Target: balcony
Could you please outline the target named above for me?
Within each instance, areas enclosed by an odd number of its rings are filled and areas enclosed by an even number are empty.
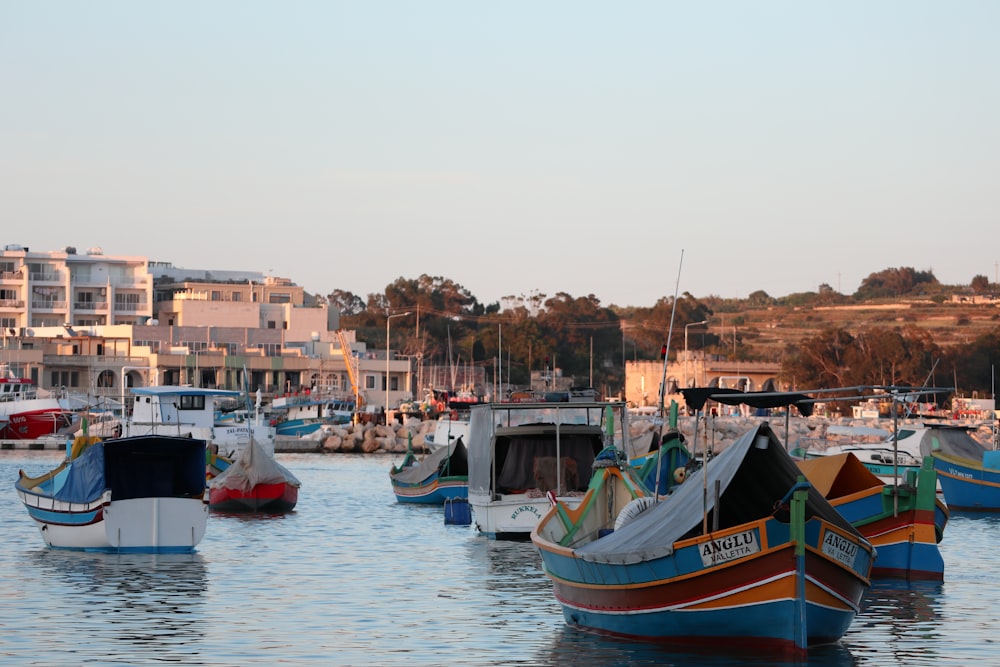
[[[121,302],[115,301],[114,308],[115,312],[124,313],[134,313],[147,311],[149,308],[148,304],[143,302],[136,303],[130,302]]]
[[[76,301],[73,306],[74,310],[86,312],[107,311],[109,304],[107,301],[100,301],[96,302],[90,301]]]
[[[0,283],[7,282],[22,282],[24,278],[24,272],[20,270],[16,271],[6,271],[0,272]]]
[[[66,310],[67,306],[67,302],[65,301],[44,299],[33,299],[31,303],[31,308],[36,311],[47,310]]]
[[[24,307],[24,301],[19,299],[0,299],[0,309],[5,310],[11,309],[22,310]]]
[[[63,279],[63,272],[59,271],[48,271],[46,272],[30,273],[30,280],[33,282],[45,282],[62,283]]]

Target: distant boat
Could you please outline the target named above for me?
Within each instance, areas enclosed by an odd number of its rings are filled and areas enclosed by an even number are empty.
[[[620,449],[627,450],[628,428],[625,403],[583,402],[560,403],[487,403],[472,407],[469,428],[469,503],[477,530],[488,537],[503,539],[528,539],[531,531],[550,506],[546,494],[551,491],[570,508],[576,507],[586,491],[591,467],[598,453],[616,440]]]
[[[949,512],[945,503],[937,498],[934,462],[928,457],[918,474],[908,476],[899,484],[887,484],[864,466],[850,452],[798,461],[798,465],[808,479],[852,525],[873,544],[878,554],[872,572],[872,577],[917,580],[943,580],[944,563],[938,544],[943,538]]]
[[[50,547],[91,551],[129,552],[188,552],[193,550],[205,535],[208,513],[205,474],[206,443],[202,440],[175,436],[143,435],[102,441],[94,437],[81,437],[73,441],[65,461],[46,474],[32,478],[20,471],[15,489],[28,514],[37,524],[44,542]]]
[[[568,625],[601,634],[692,644],[741,644],[782,654],[803,655],[811,646],[839,641],[858,614],[874,560],[872,545],[816,490],[811,488],[766,423],[745,434],[658,502],[626,493],[618,479],[609,480],[607,470],[596,469],[586,496],[573,506],[558,499],[538,524],[531,536]],[[617,511],[623,497],[631,501]],[[624,462],[615,477],[625,474]]]
[[[61,429],[68,427],[72,422],[72,415],[63,409],[57,398],[40,396],[38,388],[32,380],[19,377],[5,364],[0,364],[0,439],[18,439],[31,440],[55,433]]]
[[[328,426],[347,424],[352,421],[355,411],[355,403],[350,400],[337,399],[310,393],[291,396],[280,396],[273,399],[271,406],[271,415],[276,421],[275,425],[276,435],[284,437],[298,437],[309,436]]]
[[[426,436],[424,440],[425,446],[430,450],[434,450],[454,442],[458,439],[464,437],[467,441],[468,437],[469,421],[466,419],[453,419],[450,413],[438,418],[435,423],[435,429],[433,433]]]
[[[877,443],[859,443],[830,447],[823,451],[805,451],[808,458],[851,452],[871,471],[887,482],[918,473],[925,457],[932,457],[939,487],[948,507],[953,510],[988,511],[993,512],[1000,511],[1000,451],[987,449],[970,435],[970,427],[928,421],[921,426],[904,426],[884,441]]]
[[[171,385],[160,386],[136,387],[131,389],[130,417],[124,423],[124,435],[157,434],[187,436],[203,439],[210,445],[214,445],[222,456],[234,458],[253,440],[263,447],[266,452],[273,456],[275,440],[275,428],[263,421],[258,410],[255,417],[241,422],[216,424],[215,403],[216,399],[237,398],[243,395],[238,391]]]
[[[417,457],[412,448],[408,446],[404,459],[398,466],[394,465],[390,471],[390,480],[392,488],[398,502],[442,505],[446,500],[465,499],[468,495],[468,453],[461,436],[448,445],[439,447],[422,459]]]
[[[241,450],[234,460],[216,456],[209,458],[209,508],[214,511],[229,512],[250,512],[276,514],[290,512],[295,508],[301,483],[290,471],[280,464],[257,443],[253,441]]]

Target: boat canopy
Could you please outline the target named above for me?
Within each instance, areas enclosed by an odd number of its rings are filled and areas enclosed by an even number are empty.
[[[966,427],[934,425],[915,430],[915,436],[919,437],[919,449],[921,456],[929,456],[935,453],[940,453],[980,462],[983,458],[986,448],[972,437]],[[901,429],[899,435],[900,442],[908,435],[906,431],[911,429]],[[890,447],[892,443],[891,437],[887,443]]]
[[[697,410],[701,410],[707,401],[711,400],[728,405],[739,405],[744,404],[756,408],[774,408],[795,406],[801,415],[810,416],[813,412],[813,404],[816,400],[804,393],[788,392],[747,392],[735,389],[706,387],[682,388],[681,392],[688,407]]]
[[[536,485],[533,477],[534,467],[527,457],[557,458],[553,432],[559,431],[558,459],[574,458],[581,485],[585,486],[595,454],[605,445],[614,444],[625,452],[629,447],[625,403],[579,402],[561,403],[493,403],[471,406],[468,431],[469,494],[489,496],[495,492],[494,483],[511,491],[531,488]],[[502,459],[494,480],[493,463],[499,452],[494,450],[498,440],[516,444],[498,454]],[[526,449],[533,437],[540,447],[532,450]],[[606,438],[599,447],[594,447],[594,436]]]
[[[885,484],[878,476],[873,473],[851,452],[816,457],[798,461],[797,464],[812,485],[827,498],[835,499],[872,488],[882,488]]]
[[[672,555],[674,542],[702,534],[703,520],[713,527],[717,514],[719,530],[736,526],[773,515],[776,507],[803,474],[768,425],[764,422],[748,432],[693,474],[669,496],[639,514],[632,520],[609,535],[585,544],[574,552],[585,561],[626,564],[643,562]],[[857,537],[861,536],[823,496],[816,488],[809,487],[806,519],[818,516]],[[719,490],[717,507],[715,490],[717,483]]]
[[[129,438],[92,443],[73,460],[64,483],[54,496],[56,500],[75,503],[88,503],[100,498],[106,489],[112,491],[112,500],[153,497],[199,497],[205,489],[205,444],[203,440],[165,436],[138,436]]]

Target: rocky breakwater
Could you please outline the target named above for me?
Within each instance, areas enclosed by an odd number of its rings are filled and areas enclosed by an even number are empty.
[[[297,438],[285,437],[276,438],[275,451],[285,452],[376,453],[388,453],[395,454],[404,453],[411,439],[413,449],[418,453],[425,453],[430,450],[425,443],[425,437],[434,433],[437,422],[408,419],[402,424],[348,424],[325,427],[314,434]]]
[[[816,416],[807,417],[793,416],[786,420],[783,414],[769,417],[737,416],[680,417],[677,429],[684,435],[687,448],[697,455],[706,450],[716,454],[763,421],[768,422],[774,432],[789,450],[798,448],[821,452],[831,446],[853,443],[874,443],[883,441],[892,434],[894,421],[888,418],[868,419],[835,418]],[[948,425],[969,427],[971,435],[984,446],[991,447],[993,438],[992,424],[971,420],[951,420]],[[640,417],[630,420],[630,433],[633,441],[644,442],[651,437],[656,427],[651,419]],[[898,419],[897,424],[899,428],[922,426],[924,419]]]
[[[799,448],[823,451],[829,446],[857,442],[879,442],[888,437],[893,430],[893,419],[860,419],[793,416],[786,423],[785,416],[761,417],[738,416],[680,417],[677,428],[684,436],[688,449],[697,454],[708,450],[716,455],[745,433],[763,421],[769,422],[776,435],[791,449]],[[401,424],[350,424],[326,427],[312,436],[300,438],[278,438],[276,452],[379,453],[400,454],[405,452],[410,440],[415,453],[425,453],[430,450],[425,444],[427,436],[433,434],[437,422],[408,419]],[[649,445],[656,426],[650,417],[633,417],[630,421],[630,436],[641,448]],[[993,435],[991,425],[973,421],[953,420],[948,424],[974,427],[970,434],[986,446],[991,447]],[[899,419],[898,427],[919,426],[924,422],[919,419]]]

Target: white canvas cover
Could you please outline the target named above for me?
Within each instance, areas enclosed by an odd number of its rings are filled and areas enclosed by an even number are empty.
[[[260,484],[267,484],[288,483],[297,487],[301,486],[299,480],[288,470],[277,462],[274,457],[270,456],[256,440],[251,440],[250,444],[242,451],[228,468],[210,481],[209,486],[213,488],[221,488],[232,489],[246,492]]]

